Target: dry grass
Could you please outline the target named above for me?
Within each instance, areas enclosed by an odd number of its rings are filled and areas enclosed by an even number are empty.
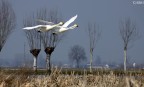
[[[53,71],[51,75],[30,75],[23,73],[25,71],[22,71],[18,73],[10,74],[11,75],[3,73],[1,70],[0,75],[0,87],[144,87],[144,79],[143,77],[125,76],[117,76],[112,73],[114,72],[112,72],[108,75],[95,75],[91,74],[85,75],[75,75],[73,71],[71,74],[72,75],[67,75],[61,74],[61,70],[56,70],[58,69],[54,70]]]

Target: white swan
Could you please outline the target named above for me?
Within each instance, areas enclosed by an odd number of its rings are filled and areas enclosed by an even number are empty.
[[[79,26],[76,24],[72,25],[74,26],[68,27],[63,27],[59,28],[55,27],[58,28],[54,30],[53,34],[56,34],[65,32],[69,30],[74,29]]]
[[[55,27],[60,26],[64,24],[63,22],[57,23],[59,24],[54,24],[51,22],[46,22],[50,24],[46,25],[38,25],[30,27],[26,27],[22,29],[29,30],[35,29],[39,32],[45,32],[50,30],[54,28]]]
[[[68,21],[64,24],[65,25],[55,27],[54,30],[53,34],[56,34],[68,31],[69,30],[74,29],[79,26],[76,24],[72,25],[74,26],[68,27],[68,25],[73,22],[74,22],[74,21],[77,17],[77,15],[73,17]]]
[[[69,25],[73,22],[74,22],[77,17],[77,15],[75,15],[75,16],[71,18],[71,19],[64,23],[65,24],[61,26],[57,26],[53,28],[54,32],[53,30],[53,34],[56,34],[64,32],[71,29],[74,29],[79,26],[76,24],[72,25],[74,26],[68,27],[68,25]],[[50,23],[49,22],[42,20],[40,20],[40,22],[46,23]]]

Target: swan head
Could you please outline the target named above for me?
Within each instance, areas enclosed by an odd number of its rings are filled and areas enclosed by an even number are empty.
[[[62,25],[65,23],[63,22],[58,23],[61,25]]]
[[[74,27],[79,27],[78,24],[74,24]]]

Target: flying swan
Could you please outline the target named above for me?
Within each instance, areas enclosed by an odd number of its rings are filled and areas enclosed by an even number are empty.
[[[77,15],[76,15],[70,19],[62,25],[54,27],[53,30],[53,34],[56,34],[64,32],[69,30],[74,29],[77,27],[79,26],[76,24],[75,24],[72,26],[68,27],[68,25],[69,25],[73,22],[74,22],[77,17]],[[42,20],[40,20],[40,22],[46,23],[50,23],[49,22]]]

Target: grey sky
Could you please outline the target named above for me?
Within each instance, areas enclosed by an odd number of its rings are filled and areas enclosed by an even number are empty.
[[[97,44],[94,54],[95,56],[98,55],[102,58],[102,60],[110,62],[122,62],[123,60],[123,43],[120,36],[119,31],[119,21],[127,17],[129,17],[136,22],[138,28],[140,32],[141,38],[132,44],[132,48],[128,50],[128,55],[130,55],[134,61],[138,62],[139,63],[143,63],[144,59],[144,45],[143,47],[144,41],[143,35],[144,31],[143,29],[144,25],[144,4],[140,5],[134,5],[132,1],[134,0],[9,0],[12,4],[16,14],[17,18],[17,25],[16,29],[7,41],[7,42],[1,52],[0,55],[3,58],[9,59],[14,59],[15,55],[21,53],[19,54],[23,54],[24,46],[24,42],[26,42],[27,41],[24,35],[24,33],[22,29],[23,25],[22,24],[22,20],[25,16],[30,14],[38,9],[44,8],[53,9],[57,9],[62,13],[63,17],[63,18],[66,22],[68,19],[78,13],[78,17],[75,22],[80,26],[76,29],[68,32],[66,36],[60,43],[54,52],[52,58],[52,60],[63,61],[68,61],[68,53],[71,47],[74,45],[78,44],[84,47],[87,54],[88,59],[89,58],[89,54],[88,47],[89,49],[89,44],[86,31],[87,23],[90,22],[95,22],[99,24],[101,31],[102,29],[102,34],[101,38]],[[26,50],[29,50],[29,47],[27,43],[26,48]],[[45,55],[43,52],[39,53],[45,57]],[[27,51],[27,54],[29,54],[29,51]]]

